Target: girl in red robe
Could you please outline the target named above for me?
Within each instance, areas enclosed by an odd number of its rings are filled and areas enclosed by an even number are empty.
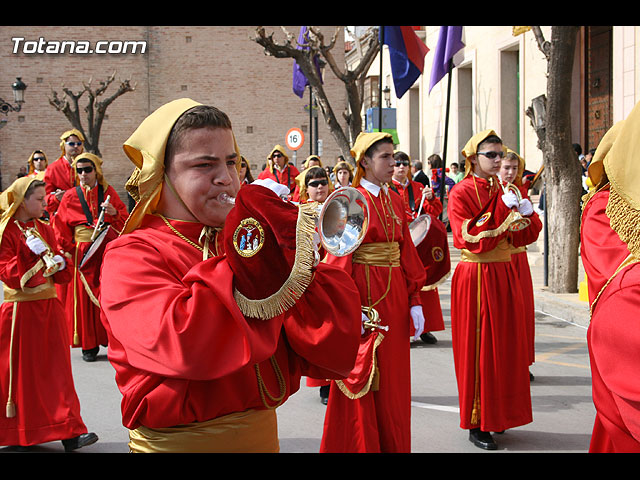
[[[439,218],[443,210],[442,203],[435,195],[432,189],[418,182],[411,180],[408,176],[410,161],[409,157],[405,152],[397,151],[393,154],[395,159],[394,175],[391,188],[401,195],[405,204],[405,210],[409,224],[416,219],[419,213],[429,215],[431,224],[430,233],[416,248],[425,268],[426,282],[420,292],[421,301],[425,318],[425,328],[420,337],[425,343],[436,343],[437,339],[431,332],[444,330],[444,318],[442,312],[438,290],[438,285],[448,278],[450,271],[450,262],[447,229]],[[416,332],[411,327],[411,336]],[[427,188],[426,196],[422,196]],[[425,198],[421,206],[421,198]]]
[[[74,386],[62,306],[56,295],[54,284],[68,282],[71,276],[62,256],[56,253],[58,249],[52,227],[38,219],[44,214],[45,187],[43,182],[31,177],[17,179],[0,197],[1,218],[0,223],[0,278],[4,287],[4,300],[0,312],[0,361],[2,367],[0,377],[0,391],[7,402],[6,412],[0,416],[0,445],[29,446],[62,439],[66,451],[94,443],[98,436],[88,432],[80,414],[80,405]],[[45,256],[59,266],[48,271],[49,264],[44,261]]]
[[[95,361],[100,346],[106,346],[108,342],[106,332],[100,320],[99,292],[100,288],[99,278],[101,262],[93,260],[84,267],[80,268],[84,257],[93,244],[91,238],[103,207],[108,196],[110,201],[105,207],[104,223],[109,225],[108,239],[115,238],[123,227],[128,214],[126,207],[113,187],[108,184],[102,172],[102,160],[97,156],[87,152],[76,157],[72,167],[74,171],[81,165],[83,172],[78,181],[79,187],[69,189],[65,192],[57,212],[53,219],[53,225],[59,245],[64,251],[69,253],[69,264],[74,273],[73,280],[63,288],[59,288],[59,297],[65,306],[69,336],[69,342],[72,347],[82,349],[84,361]],[[84,172],[87,167],[91,172]]]
[[[640,295],[640,248],[638,230],[640,223],[639,207],[640,195],[637,164],[634,160],[638,147],[637,131],[640,120],[640,107],[636,105],[626,120],[617,123],[602,137],[589,168],[589,176],[595,188],[593,192],[584,197],[581,231],[581,255],[588,281],[591,320],[587,334],[592,377],[592,392],[596,415],[589,449],[590,453],[640,453],[640,389],[636,380],[639,363],[637,353],[640,345],[638,308]]]
[[[362,337],[358,361],[346,381],[336,381],[331,386],[320,452],[411,452],[411,438],[410,325],[413,320],[418,337],[424,329],[424,319],[419,292],[425,281],[424,269],[411,239],[402,198],[388,188],[393,172],[394,159],[391,134],[381,133],[360,133],[352,149],[357,166],[352,186],[364,194],[369,208],[369,227],[362,243],[354,253],[343,257],[326,256],[327,263],[341,267],[354,279],[359,291],[359,300],[365,309],[371,307],[378,312],[380,323],[389,330],[367,330]]]
[[[512,247],[511,258],[518,276],[518,283],[521,287],[524,304],[525,315],[524,319],[526,331],[528,336],[529,360],[531,366],[535,361],[535,308],[533,286],[526,245],[518,247]],[[505,187],[508,182],[518,187],[521,198],[528,199],[528,191],[522,180],[525,164],[524,159],[508,148],[507,152],[501,163],[500,179]],[[534,212],[527,215],[531,222],[528,228],[532,241],[536,241],[542,226],[539,216]],[[533,378],[532,373],[529,378]]]
[[[465,177],[450,192],[448,207],[454,246],[461,249],[461,261],[456,267],[452,280],[451,318],[454,361],[458,387],[460,410],[460,427],[469,431],[469,439],[480,448],[497,449],[496,443],[490,434],[532,422],[532,414],[528,366],[529,359],[524,322],[513,320],[523,317],[522,295],[516,272],[511,262],[510,245],[519,246],[530,243],[528,228],[512,233],[510,226],[518,216],[519,205],[515,194],[503,195],[497,176],[504,151],[501,141],[493,130],[486,130],[471,137],[462,153],[467,159]]]

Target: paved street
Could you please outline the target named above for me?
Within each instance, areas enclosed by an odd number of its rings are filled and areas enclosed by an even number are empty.
[[[563,296],[562,301],[575,304],[572,309],[556,309],[549,300],[536,315],[536,361],[530,371],[536,376],[531,385],[533,409],[533,423],[495,436],[500,449],[494,452],[485,452],[469,443],[466,432],[459,428],[458,406],[451,343],[449,309],[450,278],[440,289],[446,329],[435,333],[439,343],[430,346],[419,341],[412,346],[412,451],[424,453],[531,453],[554,452],[587,453],[595,410],[591,398],[590,370],[586,342],[586,322],[558,314],[570,310],[582,320],[587,307],[577,301],[577,295]],[[77,390],[81,401],[83,417],[90,430],[100,435],[100,442],[76,452],[81,453],[127,453],[128,436],[120,421],[120,395],[114,383],[114,374],[103,349],[97,362],[90,364],[83,362],[79,350],[73,349],[72,360]],[[303,379],[301,390],[278,410],[281,451],[285,453],[301,452],[316,453],[319,448],[325,408],[320,402],[317,388],[306,387]],[[536,291],[544,290],[539,287],[541,255],[534,245],[529,254]],[[63,452],[61,442],[54,442],[33,448],[37,452]],[[455,266],[458,254],[453,248],[452,259]]]

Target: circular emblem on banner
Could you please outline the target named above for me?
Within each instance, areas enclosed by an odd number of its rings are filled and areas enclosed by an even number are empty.
[[[479,227],[483,225],[488,221],[491,216],[491,212],[488,212],[484,214],[477,220],[476,225],[477,226]]]
[[[251,257],[257,253],[262,247],[264,243],[264,230],[258,221],[253,218],[247,218],[242,220],[236,229],[233,236],[233,244],[237,253],[244,257]]]
[[[438,246],[436,246],[432,248],[432,256],[435,261],[438,262],[442,261],[444,258],[444,252],[442,248]]]

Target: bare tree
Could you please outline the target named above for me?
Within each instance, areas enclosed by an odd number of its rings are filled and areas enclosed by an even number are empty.
[[[545,188],[545,219],[548,229],[549,290],[555,293],[576,293],[578,288],[578,266],[581,184],[581,168],[576,154],[572,146],[570,109],[572,73],[578,26],[551,26],[551,41],[546,41],[539,25],[531,27],[540,49],[547,59],[547,91],[546,98],[536,97],[533,108],[527,109],[527,115],[532,117],[532,123],[539,139],[538,145],[543,153]],[[539,118],[534,122],[533,109],[546,111],[542,123]],[[542,107],[535,108],[535,101]]]
[[[372,31],[365,41],[365,46],[361,60],[353,71],[339,66],[331,52],[338,40],[340,32],[344,27],[337,26],[329,42],[325,44],[325,37],[319,27],[309,26],[308,42],[303,45],[298,44],[297,38],[281,26],[285,39],[279,43],[273,39],[273,33],[267,34],[263,26],[256,27],[256,35],[251,39],[265,48],[265,54],[280,58],[293,58],[296,62],[307,79],[315,95],[326,122],[345,159],[352,161],[350,154],[350,144],[362,130],[362,118],[361,113],[363,101],[364,83],[367,71],[374,60],[379,50],[379,42],[377,32]],[[348,131],[343,130],[324,90],[323,84],[314,62],[315,56],[320,56],[330,68],[334,75],[345,84],[348,102],[348,108],[342,113],[348,127]]]
[[[48,102],[59,111],[63,113],[73,127],[81,132],[85,138],[84,150],[100,156],[99,146],[99,138],[104,117],[107,109],[115,99],[124,94],[135,90],[135,85],[131,85],[130,79],[121,80],[120,84],[115,92],[102,100],[98,100],[114,81],[116,73],[115,71],[106,81],[100,81],[96,88],[92,88],[92,78],[76,93],[63,85],[61,87],[63,94],[61,98],[53,88]],[[84,109],[88,125],[87,132],[82,125],[79,101],[86,92],[88,100]]]

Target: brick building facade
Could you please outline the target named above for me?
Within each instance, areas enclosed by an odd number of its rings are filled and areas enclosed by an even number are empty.
[[[124,185],[133,168],[123,152],[122,144],[146,116],[164,103],[177,98],[188,97],[202,103],[215,105],[229,114],[240,149],[250,163],[255,178],[275,143],[285,145],[285,135],[290,128],[299,127],[305,134],[306,142],[297,152],[296,162],[299,166],[310,153],[309,130],[308,93],[301,99],[292,92],[293,59],[278,59],[265,55],[262,47],[252,40],[255,26],[80,26],[74,27],[18,26],[0,28],[0,97],[14,103],[10,85],[19,77],[28,85],[21,111],[9,113],[0,132],[0,168],[3,190],[11,183],[34,149],[44,149],[51,163],[60,156],[59,135],[71,127],[66,118],[48,103],[52,89],[62,95],[62,84],[77,93],[91,79],[94,86],[116,71],[116,80],[107,91],[105,97],[114,91],[119,79],[130,78],[136,89],[120,97],[108,108],[99,143],[107,178],[120,195],[124,195]],[[124,41],[147,42],[144,53],[111,53],[38,53],[36,44],[41,37],[40,51],[53,50],[54,42],[75,41],[77,46],[86,40],[93,49],[99,41],[109,41],[106,47],[115,52]],[[325,88],[338,117],[347,104],[344,85],[328,70],[325,74]],[[318,138],[322,139],[322,157],[325,164],[333,165],[340,152],[320,115]],[[344,37],[332,51],[339,63],[344,61]],[[264,27],[278,39],[284,38],[280,27]],[[296,38],[299,26],[286,27]],[[323,27],[328,38],[335,27]],[[87,99],[81,99],[80,104],[84,109]]]

